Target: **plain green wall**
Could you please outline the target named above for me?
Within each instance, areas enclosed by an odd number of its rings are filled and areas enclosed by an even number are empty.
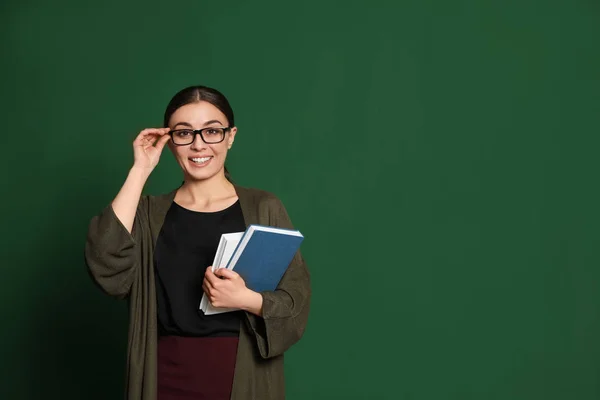
[[[122,394],[127,323],[126,305],[102,295],[89,280],[82,260],[88,220],[111,200],[121,185],[132,162],[131,142],[140,129],[159,125],[169,96],[190,83],[217,87],[229,97],[236,112],[239,135],[227,165],[238,183],[273,191],[283,200],[296,226],[306,235],[303,250],[313,276],[314,298],[305,338],[288,353],[287,370],[289,399],[397,399],[414,400],[469,399],[584,400],[600,398],[599,190],[600,66],[600,9],[595,1],[476,0],[250,2],[63,2],[5,1],[0,7],[3,204],[0,399],[116,399]],[[170,190],[182,180],[171,154],[165,153],[146,190],[155,194]]]

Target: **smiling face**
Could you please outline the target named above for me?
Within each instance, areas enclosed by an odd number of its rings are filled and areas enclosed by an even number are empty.
[[[195,135],[191,144],[177,145],[170,139],[169,146],[187,179],[196,180],[205,180],[218,176],[225,177],[224,168],[227,152],[233,143],[237,128],[233,127],[224,133],[224,139],[218,143],[205,143],[199,133]],[[229,128],[229,122],[224,114],[216,107],[205,101],[201,101],[182,106],[173,113],[168,125],[171,129],[174,139],[178,136],[180,140],[191,139],[191,132],[172,132],[187,129],[199,130],[206,128],[216,128],[203,131],[207,141],[214,141],[220,139],[219,128]]]

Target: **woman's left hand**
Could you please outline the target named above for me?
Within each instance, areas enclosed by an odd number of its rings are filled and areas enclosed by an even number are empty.
[[[222,308],[236,308],[249,311],[259,316],[262,308],[262,296],[258,293],[248,289],[242,277],[235,272],[224,268],[219,268],[213,274],[212,267],[207,267],[202,287],[213,307]]]

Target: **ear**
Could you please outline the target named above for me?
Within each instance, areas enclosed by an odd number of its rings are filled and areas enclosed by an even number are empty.
[[[227,142],[228,149],[232,149],[231,148],[235,139],[235,136],[237,132],[237,127],[233,127],[230,131],[228,137]]]

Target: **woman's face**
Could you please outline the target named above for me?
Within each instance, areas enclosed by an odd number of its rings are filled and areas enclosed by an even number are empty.
[[[225,133],[224,140],[219,143],[205,143],[199,133],[195,135],[191,144],[183,145],[175,145],[171,139],[169,142],[169,146],[186,177],[196,180],[205,180],[223,172],[227,152],[233,143],[237,129],[233,128]],[[196,102],[181,107],[172,114],[169,124],[171,132],[178,130],[189,129],[197,130],[207,128],[224,128],[229,126],[228,118],[217,108],[206,101]],[[205,131],[205,137],[209,142],[219,138],[215,133],[219,130],[213,130]],[[174,136],[179,136],[179,140],[184,140],[192,138],[189,132],[178,133],[174,132]]]

